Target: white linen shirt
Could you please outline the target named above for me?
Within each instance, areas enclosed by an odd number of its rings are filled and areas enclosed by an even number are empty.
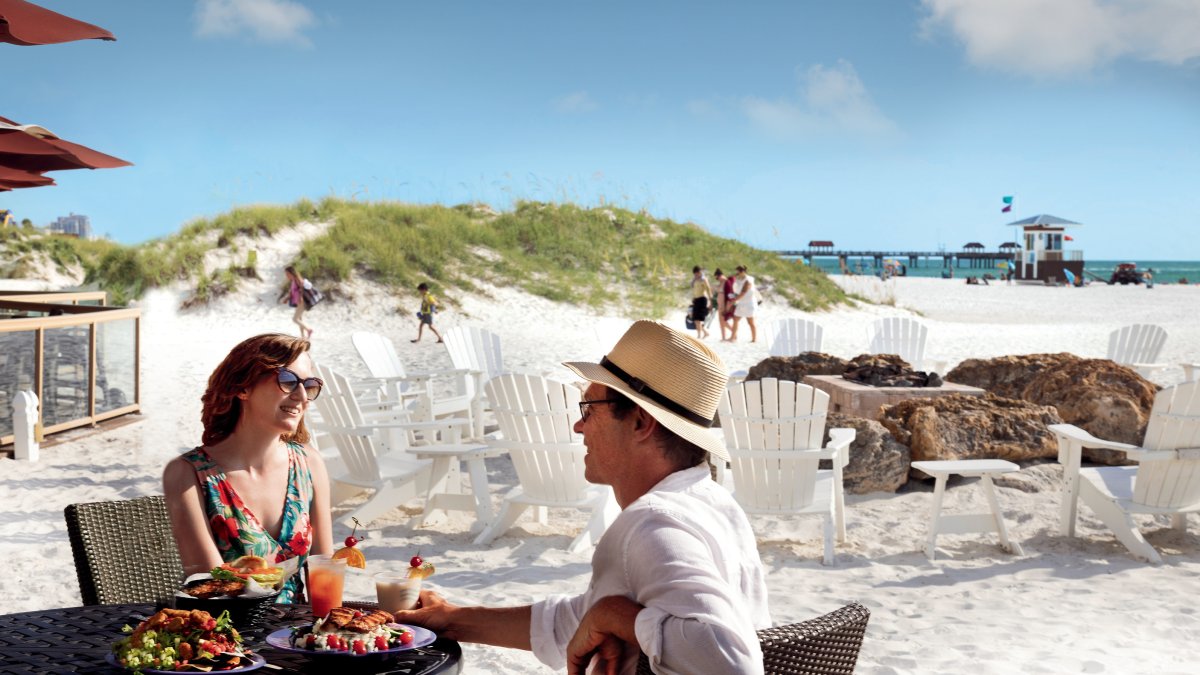
[[[530,637],[534,655],[544,664],[560,670],[566,666],[566,648],[587,610],[597,601],[612,594],[627,597],[644,606],[634,623],[638,642],[656,673],[763,673],[762,655],[755,631],[770,626],[765,575],[748,518],[727,490],[711,480],[707,464],[673,473],[627,507],[602,536],[592,557],[592,579],[587,592],[577,596],[553,595],[533,605]],[[619,672],[634,675],[639,651],[628,647]]]

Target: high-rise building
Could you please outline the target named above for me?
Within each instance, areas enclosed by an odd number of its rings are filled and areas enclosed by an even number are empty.
[[[91,230],[89,217],[85,215],[72,214],[64,217],[60,217],[54,222],[49,225],[49,231],[62,234],[72,235],[82,239],[89,239],[91,236]]]

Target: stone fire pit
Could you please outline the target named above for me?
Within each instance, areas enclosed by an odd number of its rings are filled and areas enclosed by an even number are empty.
[[[943,381],[937,374],[912,370],[906,362],[893,355],[862,355],[847,364],[843,375],[812,375],[804,377],[804,383],[826,392],[830,397],[830,411],[875,420],[880,419],[880,407],[918,398],[932,398],[953,394],[984,396],[985,389]]]

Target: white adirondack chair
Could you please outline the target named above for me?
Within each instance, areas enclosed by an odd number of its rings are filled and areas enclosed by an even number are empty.
[[[458,429],[466,423],[466,419],[444,419],[433,421],[408,421],[408,413],[399,409],[391,421],[367,420],[363,415],[351,384],[346,378],[330,368],[318,365],[317,372],[327,385],[315,402],[322,420],[313,426],[336,446],[344,468],[341,474],[331,476],[338,482],[373,491],[372,498],[341,519],[348,526],[355,517],[367,523],[409,500],[425,496],[425,509],[420,521],[422,525],[437,511],[447,509],[475,510],[478,524],[490,523],[492,514],[483,459],[487,446],[458,444]],[[410,447],[407,441],[410,431],[422,431],[426,439],[440,440],[435,444]],[[473,494],[463,494],[459,461],[468,462]]]
[[[462,415],[470,419],[472,414],[472,397],[469,391],[469,373],[465,370],[447,370],[416,373],[407,373],[390,339],[377,333],[365,331],[359,331],[352,334],[352,341],[359,355],[373,378],[386,387],[388,400],[404,402],[413,412],[416,420],[427,420],[448,415]],[[449,396],[438,397],[434,395],[433,377],[453,377],[455,393]]]
[[[845,541],[845,512],[842,473],[849,460],[849,447],[855,437],[854,429],[831,429],[829,446],[822,447],[829,395],[805,384],[768,378],[762,380],[739,383],[728,388],[718,404],[721,426],[730,455],[735,498],[747,513],[781,515],[819,515],[823,520],[824,564],[833,565],[834,540]],[[832,470],[819,470],[821,459],[832,459]]]
[[[798,318],[775,319],[771,324],[769,356],[795,356],[803,352],[811,351],[820,352],[822,348],[823,334],[823,329],[818,323]]]
[[[1137,558],[1160,564],[1161,556],[1144,538],[1135,519],[1137,514],[1170,515],[1172,527],[1182,530],[1186,528],[1186,514],[1200,512],[1200,382],[1193,381],[1161,390],[1156,396],[1147,430],[1141,447],[1099,439],[1073,425],[1065,424],[1052,425],[1048,428],[1056,435],[1059,446],[1059,462],[1064,465],[1064,482],[1060,529],[1064,536],[1074,536],[1077,500],[1081,498]],[[1138,462],[1137,466],[1112,466],[1081,468],[1082,448],[1102,448],[1124,451],[1129,458]]]
[[[474,327],[458,326],[444,332],[443,341],[455,369],[468,371],[470,376],[467,391],[472,398],[473,437],[480,438],[484,437],[484,410],[488,401],[483,387],[487,381],[503,372],[501,342],[499,336],[485,329]]]
[[[1157,363],[1167,337],[1166,329],[1152,324],[1133,324],[1114,331],[1110,334],[1106,359],[1131,367],[1144,377],[1150,377],[1156,371],[1167,367],[1170,365]]]
[[[868,354],[897,354],[916,370],[932,369],[936,372],[941,372],[945,369],[946,361],[930,359],[926,364],[926,345],[928,329],[923,323],[907,317],[890,317],[878,319],[868,326]]]
[[[524,511],[532,506],[538,509],[540,518],[544,518],[544,507],[575,508],[591,512],[588,524],[569,546],[570,552],[576,552],[596,543],[619,512],[610,487],[588,483],[584,477],[584,448],[581,435],[575,433],[573,427],[579,416],[580,391],[576,386],[526,374],[504,374],[490,380],[484,387],[499,425],[502,439],[493,443],[494,447],[506,450],[512,459],[520,484],[505,495],[500,516],[475,540],[475,544],[486,544],[510,528]]]

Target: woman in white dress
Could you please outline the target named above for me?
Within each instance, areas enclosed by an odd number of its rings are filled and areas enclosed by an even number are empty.
[[[741,265],[736,267],[737,272],[735,284],[734,315],[730,341],[736,340],[739,319],[745,318],[751,332],[751,342],[756,342],[757,338],[755,321],[754,317],[756,306],[755,279],[748,274],[745,266]]]

